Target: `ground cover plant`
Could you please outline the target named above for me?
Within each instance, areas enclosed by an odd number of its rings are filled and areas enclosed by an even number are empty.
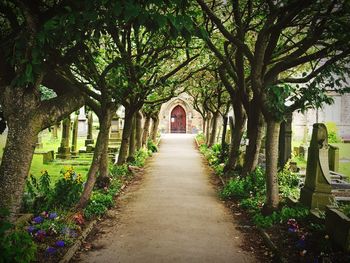
[[[22,209],[22,213],[31,213],[29,220],[24,221],[21,225],[15,226],[7,222],[1,220],[0,231],[1,255],[4,255],[0,262],[31,262],[34,260],[41,262],[56,262],[63,256],[66,251],[80,235],[85,227],[89,222],[97,217],[103,216],[111,207],[115,205],[115,198],[120,192],[123,186],[133,180],[134,176],[128,166],[139,167],[144,166],[146,159],[152,154],[151,150],[141,150],[136,152],[134,161],[123,165],[110,165],[110,181],[109,185],[102,188],[96,186],[89,201],[87,206],[82,210],[75,210],[75,206],[81,195],[85,178],[72,167],[65,167],[60,171],[58,176],[53,177],[55,181],[52,184],[52,177],[47,170],[42,170],[39,176],[30,175],[27,180]]]
[[[246,176],[239,176],[239,171],[227,177],[223,177],[223,173],[221,169],[222,165],[217,162],[217,153],[202,143],[199,148],[216,174],[223,178],[224,185],[219,190],[219,196],[233,209],[247,213],[253,226],[264,229],[268,234],[281,253],[278,253],[289,262],[346,262],[350,259],[350,255],[343,252],[336,246],[331,243],[329,236],[326,232],[324,225],[314,221],[310,215],[309,209],[298,204],[294,205],[287,205],[288,197],[295,199],[299,198],[300,191],[299,186],[300,182],[298,176],[287,169],[288,165],[278,173],[280,205],[279,209],[268,215],[263,215],[262,210],[266,196],[265,192],[266,188],[265,173],[264,169],[259,166],[253,172]],[[350,211],[347,205],[341,208],[346,212]],[[279,260],[276,253],[274,260]]]

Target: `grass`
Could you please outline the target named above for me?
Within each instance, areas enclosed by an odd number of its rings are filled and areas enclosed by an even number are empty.
[[[340,162],[339,165],[339,172],[346,175],[350,176],[350,147],[350,143],[332,143],[332,145],[338,147],[339,149],[339,159],[345,159],[349,160],[349,162]],[[302,160],[304,159],[298,157],[294,157],[292,160],[292,161],[296,161],[299,167],[303,169],[304,168],[305,170],[306,166],[306,160]],[[298,142],[293,142],[292,144],[292,148],[297,147],[302,143]]]
[[[34,154],[31,165],[30,172],[28,172],[36,177],[41,175],[41,170],[47,170],[51,177],[53,183],[61,176],[60,172],[63,168],[71,166],[69,163],[71,161],[60,161],[60,164],[54,162],[49,164],[43,164],[42,159],[42,155]],[[60,139],[52,139],[50,133],[46,130],[41,133],[43,148],[37,149],[39,151],[46,151],[53,150],[57,153],[57,150],[60,145]],[[73,166],[74,170],[78,173],[82,174],[84,181],[90,166],[90,164],[85,165],[79,165]],[[91,162],[92,157],[87,155],[81,154],[78,159],[74,159],[74,162]],[[4,149],[6,139],[4,135],[0,135],[0,158],[3,153],[3,147]],[[85,137],[78,137],[78,149],[84,146],[85,142]],[[94,135],[95,141],[97,137],[97,130]],[[66,163],[68,164],[61,164]]]

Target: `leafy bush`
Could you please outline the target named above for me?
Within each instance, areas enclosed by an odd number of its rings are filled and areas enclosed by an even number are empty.
[[[83,189],[83,185],[82,178],[81,174],[76,174],[72,166],[68,168],[61,170],[62,179],[61,177],[52,188],[50,185],[50,176],[46,170],[43,170],[41,176],[38,181],[33,175],[30,175],[26,183],[26,191],[24,195],[23,202],[23,206],[25,211],[29,211],[33,212],[38,213],[45,210],[49,210],[53,208],[71,208],[79,199]]]
[[[139,167],[143,167],[147,158],[149,157],[148,151],[141,149],[137,151],[136,151],[135,155],[135,159],[132,163],[132,165],[138,166]]]
[[[249,175],[243,178],[239,177],[234,178],[230,179],[226,186],[222,190],[220,194],[222,198],[232,198],[230,197],[246,198],[253,194],[255,195],[259,192],[262,195],[265,191],[265,175],[264,171],[261,167],[257,167],[256,170]]]
[[[130,176],[130,171],[128,169],[128,164],[124,164],[122,165],[111,165],[110,168],[110,174],[111,174],[113,178],[123,178],[128,177],[129,174]]]
[[[56,183],[54,188],[52,192],[52,206],[55,207],[66,208],[70,208],[75,205],[78,201],[83,190],[83,183],[81,174],[77,174],[72,167],[66,169],[62,169],[60,173],[63,175],[63,178],[60,178]]]
[[[328,136],[328,142],[331,143],[341,143],[342,141],[339,135],[338,134],[338,129],[336,125],[336,123],[332,122],[328,122],[324,124],[327,126]]]
[[[287,163],[283,170],[281,170],[278,174],[279,190],[283,197],[287,197],[289,196],[294,198],[298,198],[300,194],[299,184],[300,182],[299,176],[295,173],[292,173],[287,167],[290,165]]]
[[[34,261],[37,247],[28,233],[22,230],[14,229],[12,225],[4,219],[9,214],[6,210],[1,210],[0,213],[0,263],[7,263],[18,262],[23,263]]]
[[[148,139],[147,144],[147,149],[153,152],[158,152],[158,148],[152,140],[153,139]]]

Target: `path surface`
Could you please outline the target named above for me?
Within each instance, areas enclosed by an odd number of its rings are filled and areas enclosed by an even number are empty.
[[[245,254],[240,247],[242,241],[240,233],[236,230],[230,214],[217,198],[215,191],[210,184],[208,173],[197,150],[195,149],[193,135],[166,135],[162,137],[160,151],[147,165],[145,177],[137,190],[130,193],[118,216],[118,223],[102,226],[103,235],[99,235],[93,246],[100,247],[100,249],[82,253],[80,257],[80,262],[216,262],[256,262],[253,256]]]

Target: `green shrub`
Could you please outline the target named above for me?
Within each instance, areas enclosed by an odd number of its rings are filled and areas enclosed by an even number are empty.
[[[111,174],[113,178],[121,178],[128,177],[129,174],[130,176],[130,171],[128,169],[128,164],[124,164],[122,165],[111,165],[110,168],[110,174]]]
[[[108,210],[107,207],[100,203],[96,203],[95,201],[91,201],[84,210],[84,216],[88,219],[90,219],[95,216],[100,216],[104,214]]]
[[[112,207],[114,204],[113,196],[109,194],[105,194],[98,192],[94,192],[92,196],[91,201],[93,201],[97,203],[101,204],[108,208]]]
[[[135,159],[131,164],[139,167],[143,167],[147,158],[149,157],[148,151],[146,150],[141,149],[137,151],[136,151],[135,155]]]
[[[336,123],[332,122],[328,122],[324,124],[327,126],[328,135],[328,143],[341,143],[342,141],[339,135],[338,134],[338,129],[336,125]]]
[[[285,168],[279,172],[278,173],[279,192],[281,193],[283,197],[292,197],[297,199],[299,197],[300,193],[299,183],[300,181],[299,177],[296,173],[292,173],[288,168],[289,164],[286,164]]]
[[[0,263],[10,263],[15,262],[24,263],[33,261],[35,258],[37,247],[31,237],[30,234],[23,230],[13,229],[13,225],[3,219],[10,214],[6,211],[2,210],[0,213]]]
[[[220,194],[222,198],[229,198],[233,197],[240,198],[244,198],[248,197],[253,194],[254,196],[258,193],[263,194],[266,188],[265,185],[265,172],[261,167],[257,167],[256,170],[247,176],[242,178],[241,177],[237,177],[230,179],[226,185],[222,190]]]
[[[153,152],[158,152],[158,148],[152,140],[153,139],[148,139],[147,144],[147,149]]]

